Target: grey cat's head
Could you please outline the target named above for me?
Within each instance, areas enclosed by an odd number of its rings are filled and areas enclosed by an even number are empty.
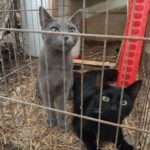
[[[42,7],[40,7],[39,10],[40,23],[42,30],[58,32],[65,32],[76,33],[80,31],[78,29],[80,25],[80,22],[82,14],[80,10],[75,13],[71,18],[63,18],[63,19],[60,17],[55,18],[49,15],[46,10]],[[44,34],[42,35],[44,43],[52,48],[56,50],[63,51],[63,45],[64,43],[64,47],[65,51],[70,51],[72,48],[76,43],[78,39],[78,37],[77,36],[69,35],[64,35],[48,34]]]

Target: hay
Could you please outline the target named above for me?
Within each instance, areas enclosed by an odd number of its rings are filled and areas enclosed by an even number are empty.
[[[104,46],[104,42],[100,41],[91,40],[87,40],[86,42],[85,40],[85,49],[86,49],[85,53],[85,57],[83,57],[87,60],[99,61],[102,62],[103,58]],[[119,41],[108,41],[107,43],[106,52],[106,56],[105,61],[112,63],[116,63],[116,61],[118,57],[118,53],[120,48],[121,42]]]
[[[0,3],[0,27],[3,27],[1,28],[5,27],[8,21],[10,16],[10,12],[5,10],[11,10],[12,4],[12,0],[6,0],[8,1],[4,0],[1,0]],[[0,31],[0,39],[1,41],[4,33],[4,31]]]
[[[72,117],[69,115],[68,120],[71,130],[65,134],[61,134],[57,127],[51,129],[46,127],[45,120],[45,110],[31,106],[17,103],[6,100],[7,101],[1,101],[0,104],[1,111],[0,116],[1,120],[0,121],[0,146],[2,150],[8,150],[12,149],[17,150],[53,150],[51,149],[58,150],[80,150],[80,149],[84,150],[85,148],[81,141],[78,139],[72,130],[71,125]],[[26,67],[21,69],[17,72],[7,77],[7,85],[8,93],[4,93],[4,89],[0,94],[15,99],[20,99],[24,101],[30,102],[43,105],[43,102],[41,98],[36,97],[34,81],[36,80],[37,68],[37,61],[33,61],[35,62]],[[123,123],[128,126],[137,127],[139,118],[137,118],[137,113],[142,111],[137,107],[134,108],[133,112],[131,114]],[[135,131],[124,129],[124,133],[126,138],[130,143],[134,144],[137,134]],[[102,150],[113,150],[113,145],[109,143],[104,143]],[[70,100],[67,105],[67,109],[72,112],[72,103]],[[23,66],[29,62],[29,59],[26,58],[21,60]],[[3,89],[4,84],[3,82],[1,89]],[[32,66],[32,71],[30,70]]]
[[[57,128],[56,127],[52,129],[46,127],[45,122],[45,110],[28,106],[23,104],[13,103],[7,100],[0,102],[3,113],[0,113],[2,119],[0,122],[0,146],[3,145],[6,149],[8,148],[30,150],[28,149],[40,150],[38,149],[48,150],[52,149],[59,150],[64,150],[68,149],[72,150],[76,150],[80,149],[81,141],[74,135],[75,134],[71,131],[65,134],[61,134]],[[33,76],[22,76],[23,72],[29,72],[28,68],[25,69],[20,72],[22,78],[20,80],[20,84],[22,85],[18,85],[17,82],[12,82],[17,84],[14,87],[14,84],[8,88],[9,93],[9,97],[13,99],[22,99],[29,102],[35,103],[39,103],[39,101],[42,105],[43,103],[41,99],[36,99],[35,94],[35,88],[33,80],[37,79],[36,78],[33,74]],[[36,72],[37,65],[35,64],[33,68],[33,72]],[[68,109],[71,110],[72,108],[70,102],[68,102]],[[15,76],[11,76],[11,80],[17,80]],[[69,118],[69,122],[71,122],[71,118]]]

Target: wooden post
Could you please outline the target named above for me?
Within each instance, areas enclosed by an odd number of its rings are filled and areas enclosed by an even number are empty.
[[[50,15],[55,16],[55,17],[58,16],[58,0],[49,0],[49,8],[50,10],[49,11]]]

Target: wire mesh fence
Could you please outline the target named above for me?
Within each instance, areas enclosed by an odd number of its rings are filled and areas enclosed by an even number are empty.
[[[0,5],[0,145],[1,149],[10,149],[41,150],[39,149],[48,150],[69,150],[90,149],[86,144],[84,139],[89,138],[94,138],[89,133],[86,138],[85,132],[87,125],[93,123],[97,125],[90,129],[87,133],[94,132],[96,147],[91,149],[95,150],[100,148],[106,150],[118,149],[122,150],[121,145],[118,145],[120,129],[123,129],[123,134],[127,142],[135,147],[133,149],[148,150],[150,146],[150,117],[149,70],[149,55],[145,50],[145,46],[143,49],[137,80],[140,79],[143,81],[142,86],[134,102],[132,111],[129,116],[124,119],[120,122],[122,116],[123,106],[118,106],[118,117],[115,122],[104,117],[103,116],[104,101],[109,99],[104,99],[106,70],[118,68],[119,57],[121,53],[120,48],[123,40],[135,41],[136,40],[143,40],[145,43],[150,41],[149,36],[143,37],[124,36],[122,32],[124,29],[119,32],[112,29],[114,24],[112,17],[124,18],[123,25],[125,27],[126,16],[128,15],[128,5],[130,1],[106,0],[97,1],[83,0],[78,1],[68,0],[35,0],[31,1],[21,0],[1,0]],[[61,45],[62,55],[62,74],[63,82],[60,83],[64,94],[62,96],[65,106],[64,110],[56,108],[52,106],[46,105],[43,97],[37,87],[38,86],[39,56],[41,59],[41,53],[42,49],[46,44],[43,42],[42,35],[49,35],[53,37],[63,36],[63,44]],[[65,63],[67,57],[65,54],[66,47],[64,41],[65,36],[76,38],[81,38],[80,44],[75,48],[79,51],[80,59],[72,59],[74,66],[72,71],[74,80],[74,85],[78,87],[71,90],[74,96],[67,96],[65,92],[67,79],[67,66]],[[65,133],[61,133],[58,125],[50,129],[45,122],[47,115],[47,109],[58,114],[66,114],[69,131]],[[56,23],[64,28],[58,32],[50,29],[44,30],[40,27],[39,7],[42,6],[51,16],[58,17],[61,21]],[[82,10],[82,16],[80,28],[80,32],[71,33],[64,30],[65,22],[65,18],[69,18],[78,9]],[[120,90],[119,98],[119,104],[122,103],[126,87],[118,88],[113,78],[113,84],[112,81],[108,84]],[[99,112],[96,117],[86,113],[86,107],[93,105],[92,102],[98,99],[92,108],[94,112]],[[116,127],[113,132],[115,139],[113,140],[105,140],[103,133],[107,132],[106,139],[107,139],[111,133],[110,127]],[[89,80],[86,79],[86,74],[88,77],[88,72],[93,70],[100,71],[100,76],[89,76]],[[97,30],[92,32],[89,28],[93,28],[92,20],[97,28],[97,24],[103,24],[103,29]],[[97,92],[86,100],[86,94],[91,93],[95,87]],[[134,4],[143,2],[143,0],[133,0]],[[46,81],[48,90],[53,85]],[[80,124],[78,132],[75,130],[75,125]],[[49,68],[48,62],[44,60],[47,68]],[[52,93],[47,93],[48,97],[52,97]],[[74,123],[76,117],[81,119]],[[79,104],[73,99],[79,99]],[[74,112],[78,108],[80,113]],[[50,57],[47,53],[44,58]],[[47,76],[51,73],[46,71]],[[91,19],[96,18],[96,22]],[[76,73],[78,78],[76,79]]]

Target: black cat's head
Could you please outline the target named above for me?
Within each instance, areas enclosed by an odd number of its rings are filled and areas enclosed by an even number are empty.
[[[119,108],[121,105],[121,120],[128,116],[132,110],[134,103],[134,101],[137,95],[138,94],[142,84],[142,81],[140,80],[138,80],[136,81],[126,88],[124,90],[123,97],[121,101],[121,88],[114,86],[108,84],[104,86],[101,100],[102,102],[102,108],[101,112],[102,118],[108,120],[113,121],[117,121],[119,113]],[[100,95],[98,94],[91,100],[95,101],[95,111],[98,115],[99,112],[99,108],[96,106],[99,106]]]
[[[75,13],[71,18],[67,18],[55,17],[55,18],[49,15],[47,11],[42,7],[39,8],[39,12],[40,24],[42,29],[47,31],[60,32],[66,32],[75,33],[79,32],[78,29],[80,25],[81,15],[82,17],[82,11],[80,10]],[[54,49],[61,51],[63,50],[63,44],[64,46],[65,51],[70,51],[74,45],[75,45],[78,40],[78,38],[77,36],[69,35],[65,35],[47,34],[42,34],[43,39],[44,43],[50,46]]]
[[[99,113],[99,103],[101,99],[102,105],[101,112],[102,119],[115,122],[118,120],[119,108],[119,107],[121,103],[122,111],[121,116],[121,120],[125,118],[125,117],[129,115],[133,107],[134,101],[140,89],[142,84],[141,80],[136,81],[132,84],[126,88],[124,90],[123,98],[122,103],[120,102],[121,96],[121,88],[112,85],[109,83],[116,81],[117,79],[118,71],[114,69],[106,69],[105,71],[104,69],[103,88],[102,93],[102,97],[100,100],[100,90],[101,78],[102,72],[97,70],[93,71],[88,71],[84,73],[83,74],[83,78],[81,77],[81,73],[74,73],[74,83],[73,87],[74,95],[74,103],[76,107],[80,107],[81,97],[82,96],[81,91],[83,91],[83,104],[84,108],[86,111],[84,115],[91,116],[97,118]],[[83,79],[83,90],[82,88],[82,84],[81,80]]]

